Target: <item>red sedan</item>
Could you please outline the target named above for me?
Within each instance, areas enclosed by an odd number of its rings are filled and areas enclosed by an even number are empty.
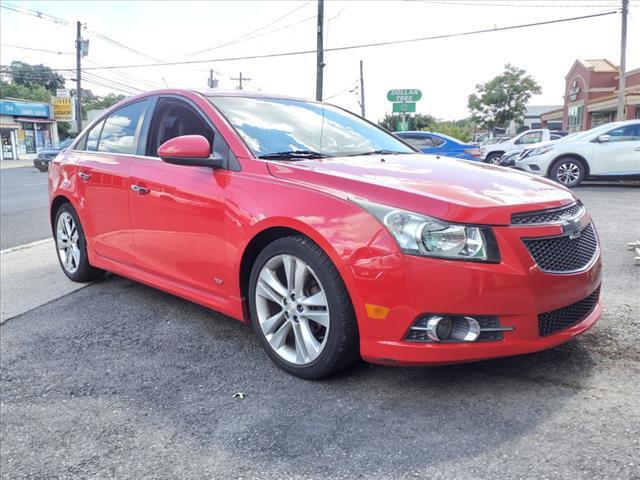
[[[270,357],[287,372],[306,378],[320,378],[348,365],[360,357],[375,364],[417,365],[465,362],[543,350],[566,341],[590,328],[600,316],[601,261],[597,235],[587,211],[570,191],[541,177],[461,160],[443,161],[421,153],[373,124],[340,108],[317,102],[240,92],[161,90],[130,98],[113,107],[90,125],[71,146],[53,161],[49,173],[51,220],[62,270],[72,281],[95,281],[108,270],[183,297],[252,325]]]

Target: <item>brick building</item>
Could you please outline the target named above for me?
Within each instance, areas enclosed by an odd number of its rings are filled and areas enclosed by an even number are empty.
[[[619,78],[618,67],[607,59],[594,59],[592,60],[576,60],[565,78],[565,90],[563,108],[546,112],[541,115],[541,120],[543,124],[562,121],[563,129],[571,131],[586,130],[602,124],[616,120]],[[626,72],[625,119],[640,118],[640,67]]]

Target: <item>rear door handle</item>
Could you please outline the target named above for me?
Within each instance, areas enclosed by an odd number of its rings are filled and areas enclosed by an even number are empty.
[[[130,186],[131,190],[142,195],[148,194],[150,190],[148,188],[135,184],[134,184]]]
[[[78,175],[82,180],[86,182],[90,180],[91,178],[91,174],[84,172],[79,172]]]

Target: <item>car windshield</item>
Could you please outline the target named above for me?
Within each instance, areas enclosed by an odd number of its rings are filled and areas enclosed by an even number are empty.
[[[614,122],[598,126],[586,131],[575,133],[576,136],[571,138],[572,141],[578,141],[589,140],[607,132],[614,129],[619,123]]]
[[[252,151],[256,157],[271,158],[307,158],[378,153],[416,153],[410,147],[387,132],[344,110],[325,104],[300,100],[227,96],[215,96],[208,98],[229,121]]]

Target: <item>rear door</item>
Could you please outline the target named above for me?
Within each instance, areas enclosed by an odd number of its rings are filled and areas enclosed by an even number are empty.
[[[145,99],[124,106],[114,111],[105,119],[92,128],[79,145],[83,148],[78,160],[78,189],[82,198],[81,204],[83,225],[94,253],[117,262],[135,265],[135,256],[129,211],[130,172],[136,152],[140,130],[149,102]]]
[[[610,137],[609,141],[605,142],[601,142],[595,141],[593,149],[593,159],[591,163],[591,173],[595,175],[611,175],[640,174],[640,123],[629,124],[615,128],[607,133]]]
[[[206,115],[187,99],[172,96],[159,98],[148,128],[145,156],[137,157],[131,172],[132,185],[137,191],[130,190],[131,220],[138,268],[180,285],[226,297],[227,287],[224,283],[226,262],[224,236],[226,189],[232,172],[203,167],[183,166],[165,163],[157,155],[158,146],[170,139],[181,135],[198,134],[207,138],[215,151],[221,156],[229,158],[229,148]]]

